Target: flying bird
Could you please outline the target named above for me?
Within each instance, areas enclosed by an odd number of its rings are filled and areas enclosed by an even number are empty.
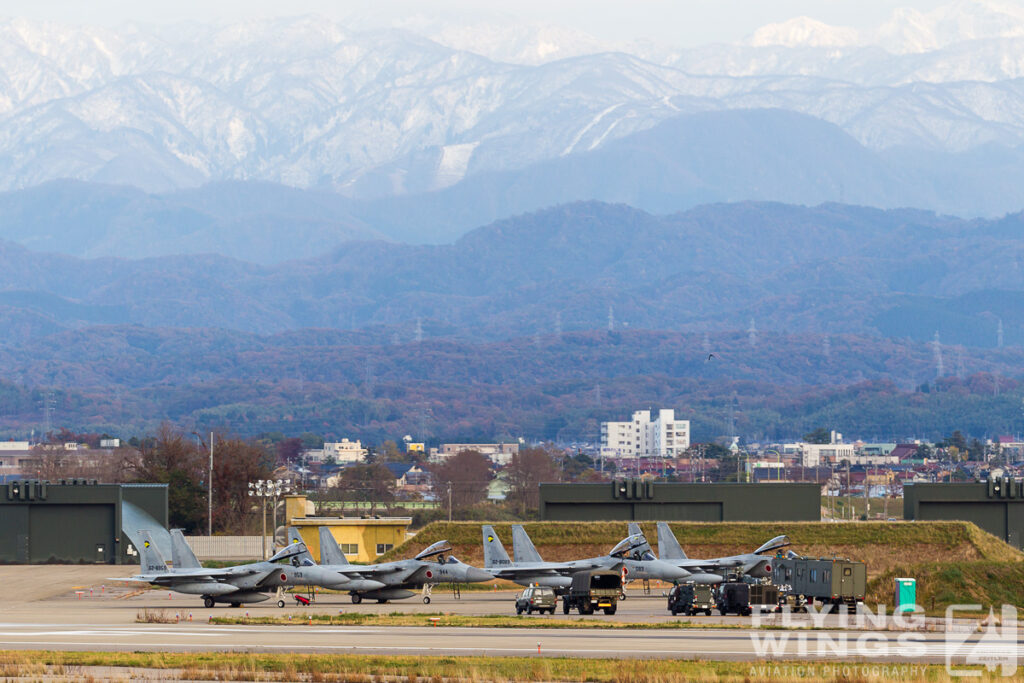
[[[706,361],[707,363],[715,357],[714,353],[709,353],[707,358]]]

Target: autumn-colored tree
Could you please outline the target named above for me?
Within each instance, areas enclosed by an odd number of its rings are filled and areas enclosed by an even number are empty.
[[[278,441],[276,445],[277,460],[278,464],[291,464],[299,461],[304,447],[303,439],[295,437],[296,438],[289,438]]]
[[[490,460],[479,452],[474,450],[465,450],[439,463],[434,464],[429,467],[432,477],[432,489],[438,500],[447,508],[449,492],[449,483],[451,488],[451,509],[457,510],[473,506],[485,500],[489,484],[493,477]]]
[[[382,464],[351,465],[341,472],[338,481],[332,492],[341,500],[345,501],[368,502],[371,506],[371,515],[378,503],[388,503],[395,500],[395,479],[392,471]]]
[[[75,472],[76,468],[70,453],[63,446],[51,445],[37,445],[32,450],[33,457],[37,464],[36,469],[36,476],[43,480],[55,481],[64,478],[76,478],[81,476]]]
[[[196,531],[204,527],[207,515],[206,505],[205,466],[206,459],[200,445],[164,423],[154,439],[146,439],[140,443],[139,454],[134,473],[136,481],[147,483],[168,483],[168,510],[170,526],[184,529],[187,533]]]
[[[214,462],[214,531],[241,534],[257,528],[259,517],[251,514],[254,509],[261,513],[262,500],[254,500],[248,494],[248,482],[270,479],[272,475],[271,465],[273,458],[267,451],[254,443],[237,439],[221,439],[217,441]]]
[[[522,516],[527,510],[539,508],[539,484],[543,482],[556,482],[560,480],[560,470],[551,452],[541,447],[523,449],[514,455],[505,469],[507,482],[509,486],[508,500],[515,505]]]

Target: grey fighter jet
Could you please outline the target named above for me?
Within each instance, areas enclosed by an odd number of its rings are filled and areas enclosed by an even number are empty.
[[[497,577],[510,580],[521,585],[535,584],[553,587],[560,590],[570,587],[572,573],[580,571],[598,569],[618,571],[623,573],[625,580],[659,579],[675,583],[690,578],[690,572],[654,558],[634,558],[629,556],[637,545],[648,545],[644,536],[631,536],[621,541],[605,556],[565,562],[544,562],[522,525],[512,525],[514,561],[510,559],[492,526],[484,525],[482,529],[485,564],[485,569]]]
[[[415,590],[422,590],[424,603],[429,604],[431,586],[441,583],[472,583],[493,580],[493,576],[489,573],[463,563],[450,554],[451,548],[447,541],[440,541],[423,550],[413,559],[366,565],[352,565],[347,560],[327,527],[319,527],[319,533],[322,564],[317,565],[308,551],[295,556],[296,571],[307,572],[316,569],[323,574],[354,572],[363,580],[369,580],[381,584],[376,588],[340,587],[349,592],[353,603],[358,604],[364,599],[374,599],[382,603],[392,600],[412,597]],[[289,537],[292,545],[301,545],[301,538],[294,527],[289,527]],[[309,581],[316,585],[325,585],[315,581]]]
[[[211,608],[218,602],[239,606],[244,603],[265,601],[270,597],[265,592],[274,590],[280,586],[290,585],[293,580],[291,566],[275,563],[287,559],[306,551],[305,545],[292,545],[285,548],[266,561],[219,569],[206,569],[201,566],[189,549],[187,553],[182,554],[179,544],[187,545],[180,533],[172,534],[172,557],[177,560],[173,568],[169,568],[156,546],[149,531],[140,529],[139,534],[142,544],[138,549],[140,557],[140,573],[131,577],[114,578],[109,580],[142,582],[181,593],[202,596],[206,607]]]
[[[692,572],[703,572],[710,576],[718,575],[716,581],[704,581],[708,583],[717,583],[723,580],[722,575],[732,571],[758,578],[771,577],[771,559],[761,554],[781,549],[791,544],[787,536],[783,535],[774,537],[751,553],[707,559],[688,558],[670,528],[667,522],[657,522],[658,540],[658,554],[661,560]],[[638,524],[631,522],[629,526],[630,533],[641,531]]]

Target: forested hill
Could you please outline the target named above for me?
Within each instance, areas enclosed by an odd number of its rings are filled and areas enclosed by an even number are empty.
[[[935,380],[934,348],[927,344],[891,341],[872,336],[759,333],[753,345],[746,332],[704,334],[642,331],[568,333],[485,343],[445,340],[360,345],[353,333],[311,330],[264,337],[224,331],[103,327],[67,332],[0,351],[0,435],[16,436],[42,427],[44,402],[50,393],[53,423],[78,429],[127,435],[151,432],[164,420],[183,426],[249,435],[270,431],[381,440],[410,432],[428,439],[480,441],[497,437],[593,441],[602,420],[620,419],[639,408],[672,407],[694,422],[695,438],[708,439],[729,433],[730,422],[747,438],[790,439],[826,424],[866,438],[897,440],[917,436],[942,437],[957,428],[977,437],[1020,431],[1021,386],[1016,378],[1024,360],[1024,349],[944,349],[948,376]]]
[[[402,340],[412,339],[418,320],[426,338],[497,339],[578,329],[673,329],[699,331],[748,328],[751,318],[762,331],[869,334],[929,340],[937,330],[943,342],[994,347],[1001,319],[1007,344],[1024,342],[1024,312],[1020,265],[1024,259],[1020,214],[997,221],[965,221],[912,210],[886,211],[831,204],[811,208],[770,203],[711,205],[668,216],[656,216],[624,206],[589,202],[566,205],[502,221],[473,231],[449,246],[417,246],[380,242],[353,242],[326,256],[265,267],[214,255],[127,260],[111,259],[86,260],[32,252],[10,244],[0,245],[0,320],[12,342],[96,324],[221,328],[265,334],[304,328],[363,329],[386,326]]]

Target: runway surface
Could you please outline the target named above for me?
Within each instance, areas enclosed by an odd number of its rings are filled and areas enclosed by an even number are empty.
[[[174,625],[148,624],[123,625],[50,623],[46,624],[0,623],[0,649],[92,650],[215,651],[445,655],[538,655],[553,656],[675,658],[738,660],[783,659],[823,661],[833,659],[907,663],[912,662],[943,663],[949,655],[957,663],[983,654],[995,659],[1022,656],[1022,643],[1014,638],[997,641],[974,635],[958,646],[947,642],[943,634],[904,634],[885,632],[722,630],[630,630],[600,631],[430,627],[228,626],[188,622]]]
[[[644,596],[638,591],[620,605],[616,616],[595,615],[586,619],[648,623],[656,628],[600,630],[516,628],[459,628],[427,625],[430,614],[513,615],[513,591],[464,592],[460,599],[439,589],[428,606],[418,597],[389,604],[366,603],[354,606],[346,595],[321,595],[314,606],[280,609],[271,601],[234,608],[203,609],[198,597],[105,582],[93,573],[93,582],[73,583],[62,567],[63,593],[44,590],[21,592],[30,585],[47,586],[47,568],[9,573],[0,567],[0,602],[0,649],[203,651],[251,651],[262,652],[537,656],[552,656],[672,658],[727,660],[793,659],[817,662],[856,661],[895,663],[963,663],[967,658],[997,660],[1024,656],[1024,648],[1013,632],[1000,638],[971,634],[906,633],[885,630],[886,625],[867,625],[877,631],[837,629],[838,618],[830,617],[820,624],[829,630],[792,631],[757,629],[750,617],[711,617],[673,618],[665,608],[665,599],[657,594]],[[297,623],[305,613],[387,613],[422,614],[424,625],[399,627],[313,626]],[[214,625],[207,622],[210,616],[241,616],[248,613],[254,616],[293,615],[297,625],[281,626]],[[182,620],[177,624],[136,624],[136,617],[144,610],[155,610]],[[691,629],[656,629],[659,624],[681,620],[702,623],[713,628]],[[543,619],[566,619],[560,613]],[[714,628],[726,624],[743,628]]]

